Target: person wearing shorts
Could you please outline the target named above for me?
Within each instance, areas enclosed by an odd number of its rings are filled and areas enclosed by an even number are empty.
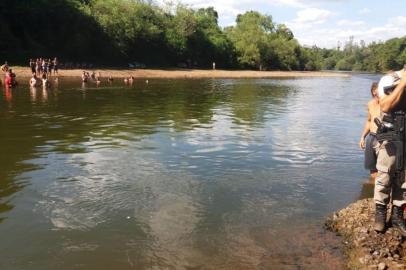
[[[33,59],[30,59],[29,64],[31,71],[32,74],[35,74],[36,73],[35,62]]]
[[[39,76],[40,76],[41,72],[41,63],[40,59],[37,59],[36,62],[36,75]]]
[[[375,81],[371,86],[371,91],[372,99],[368,103],[368,109],[367,107],[368,114],[359,144],[360,148],[364,150],[365,156],[364,164],[365,168],[370,171],[370,180],[374,182],[377,172],[376,164],[377,162],[377,156],[376,149],[379,144],[377,140],[376,135],[377,127],[374,121],[376,117],[380,118],[380,110],[379,99],[377,89],[378,85]]]
[[[59,63],[57,58],[55,57],[53,61],[53,66],[54,74],[58,74]]]

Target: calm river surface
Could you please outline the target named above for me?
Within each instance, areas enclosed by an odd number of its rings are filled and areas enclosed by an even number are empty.
[[[147,85],[142,79],[127,87],[120,81],[97,88],[91,85],[82,88],[80,83],[61,78],[58,86],[48,90],[32,89],[22,85],[12,90],[0,89],[0,269],[273,269],[340,269],[342,265],[339,241],[333,234],[324,231],[322,224],[327,215],[364,195],[368,172],[363,169],[363,155],[357,145],[366,115],[366,104],[370,97],[369,88],[376,76],[356,75],[346,78],[207,80],[151,80]]]

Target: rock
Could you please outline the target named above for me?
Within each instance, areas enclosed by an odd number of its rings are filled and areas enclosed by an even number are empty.
[[[391,269],[396,270],[404,270],[406,269],[405,265],[404,265],[400,263],[395,263],[391,265]]]
[[[383,270],[387,269],[387,268],[386,264],[382,262],[383,263],[379,263],[378,268],[379,270]]]
[[[367,233],[369,232],[368,229],[369,228],[363,227],[360,229],[360,233],[368,234]]]
[[[365,257],[365,261],[366,263],[370,263],[373,259],[374,258],[370,255],[366,255]]]
[[[350,259],[349,265],[352,265],[354,269],[406,269],[406,261],[403,260],[401,254],[406,254],[406,244],[397,230],[390,227],[383,233],[376,233],[373,228],[375,209],[373,199],[366,199],[354,203],[344,209],[333,214],[325,223],[327,228],[343,238],[345,251]]]

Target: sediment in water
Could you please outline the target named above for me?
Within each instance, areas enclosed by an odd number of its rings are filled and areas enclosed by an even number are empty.
[[[374,204],[372,199],[360,200],[337,212],[327,219],[326,223],[326,227],[342,236],[344,242],[346,255],[348,259],[347,267],[350,269],[406,269],[406,244],[397,230],[390,227],[383,233],[378,233],[373,230],[373,226],[375,210]]]

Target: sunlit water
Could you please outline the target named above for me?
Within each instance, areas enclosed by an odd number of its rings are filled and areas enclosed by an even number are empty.
[[[363,169],[363,155],[357,145],[366,115],[366,104],[370,97],[369,86],[376,77],[363,75],[344,78],[225,80],[150,80],[148,85],[142,79],[129,86],[115,81],[111,87],[104,83],[98,88],[93,85],[82,87],[79,83],[61,78],[59,86],[46,90],[21,86],[12,90],[1,89],[0,104],[0,237],[0,269],[341,269],[342,257],[339,251],[339,240],[321,228],[326,216],[362,196],[363,184],[368,178],[368,172]]]

